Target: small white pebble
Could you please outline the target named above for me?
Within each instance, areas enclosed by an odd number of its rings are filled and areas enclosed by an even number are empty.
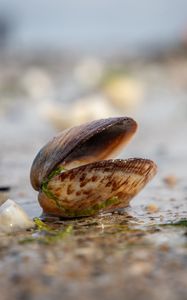
[[[27,229],[34,227],[34,223],[28,216],[20,206],[12,200],[8,199],[7,201],[3,203],[0,207],[0,233],[8,233],[17,231]]]

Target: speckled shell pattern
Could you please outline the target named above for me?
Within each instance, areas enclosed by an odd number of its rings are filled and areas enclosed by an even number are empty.
[[[52,178],[48,184],[48,188],[53,194],[53,198],[46,197],[44,193],[40,193],[39,198],[40,205],[41,205],[46,213],[66,217],[86,216],[93,215],[99,212],[105,212],[129,206],[129,201],[137,194],[156,173],[156,166],[152,161],[144,159],[134,158],[136,159],[120,160],[111,160],[101,161],[85,165],[65,172]],[[111,199],[112,201],[107,201]]]

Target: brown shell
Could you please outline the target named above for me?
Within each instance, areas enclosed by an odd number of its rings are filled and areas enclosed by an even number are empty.
[[[110,211],[128,206],[130,200],[144,187],[146,183],[152,179],[156,172],[156,165],[151,160],[135,158],[134,159],[122,160],[109,160],[96,162],[75,168],[55,176],[49,181],[46,191],[39,194],[39,201],[45,213],[65,217],[72,217],[93,215],[99,212],[105,212]],[[50,193],[49,198],[47,193]]]
[[[39,190],[43,181],[58,165],[63,164],[67,168],[72,168],[71,163],[78,161],[77,165],[86,164],[111,157],[122,145],[126,144],[135,132],[137,127],[136,123],[133,119],[126,117],[117,117],[98,120],[65,130],[56,136],[41,149],[37,155],[32,165],[30,177],[33,188]]]

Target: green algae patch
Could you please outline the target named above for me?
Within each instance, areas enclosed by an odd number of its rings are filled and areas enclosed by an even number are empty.
[[[38,218],[34,218],[34,222],[36,226],[36,228],[39,230],[50,231],[53,229],[51,227],[46,224],[41,220]]]
[[[183,227],[187,227],[187,219],[182,219],[176,222],[172,222],[164,224],[161,224],[161,226],[172,226]]]
[[[35,242],[37,242],[45,244],[52,244],[60,241],[72,234],[73,230],[73,226],[71,225],[69,225],[62,229],[55,229],[50,226],[49,226],[42,221],[38,218],[35,218],[34,221],[36,225],[36,229],[32,235],[33,236],[27,237],[19,241],[20,244],[25,244]]]
[[[72,235],[73,230],[73,226],[72,225],[68,225],[68,226],[63,229],[64,230],[59,230],[54,232],[50,232],[50,234],[45,235],[47,236],[42,237],[42,240],[39,241],[42,242],[46,244],[49,244],[61,241],[62,240],[69,236],[71,233]]]

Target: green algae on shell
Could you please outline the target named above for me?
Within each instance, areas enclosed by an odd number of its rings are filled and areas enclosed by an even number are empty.
[[[45,214],[64,217],[75,217],[95,215],[100,212],[109,212],[121,208],[127,207],[130,201],[147,183],[156,174],[156,164],[150,160],[137,158],[124,160],[116,159],[118,160],[109,159],[117,150],[127,143],[132,136],[136,132],[137,124],[133,119],[125,117],[98,120],[69,129],[61,133],[40,150],[33,163],[31,170],[31,182],[34,188],[39,191],[39,202]]]
[[[53,171],[49,175],[42,183],[42,188],[41,186],[42,192],[44,192],[47,197],[54,200],[57,206],[60,208],[61,206],[59,203],[58,199],[48,188],[48,184],[51,179],[56,176],[60,174],[65,171],[65,168],[61,166],[59,167]]]

